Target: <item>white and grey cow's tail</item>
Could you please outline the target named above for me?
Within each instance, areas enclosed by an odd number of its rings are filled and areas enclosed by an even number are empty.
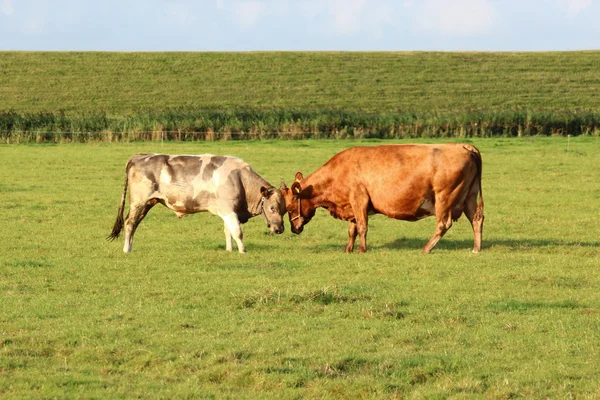
[[[106,239],[111,241],[118,238],[122,229],[124,225],[124,218],[123,218],[126,195],[128,184],[128,167],[125,174],[123,191],[120,204],[118,211],[117,217],[111,233]]]

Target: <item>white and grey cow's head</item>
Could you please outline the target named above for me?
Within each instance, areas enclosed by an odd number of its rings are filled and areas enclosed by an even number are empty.
[[[280,189],[261,187],[261,193],[262,197],[261,204],[261,210],[266,222],[272,233],[279,234],[284,232],[283,216],[287,213],[285,200]]]

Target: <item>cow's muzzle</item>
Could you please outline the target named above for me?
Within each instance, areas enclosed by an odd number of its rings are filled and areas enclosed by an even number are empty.
[[[276,234],[280,234],[284,232],[284,226],[282,222],[280,221],[273,223],[269,218],[264,208],[264,203],[266,199],[263,197],[261,200],[261,213],[263,216],[265,220],[265,222],[267,226],[271,231],[271,232]]]
[[[285,228],[284,227],[283,225],[279,226],[280,225],[270,225],[269,227],[273,233],[277,234],[281,234],[283,233]]]

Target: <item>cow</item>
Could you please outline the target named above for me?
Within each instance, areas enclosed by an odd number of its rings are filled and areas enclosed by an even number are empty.
[[[283,216],[286,211],[284,199],[280,190],[274,187],[252,169],[250,165],[238,158],[230,156],[217,156],[209,154],[194,155],[138,154],[130,157],[126,164],[126,171],[123,191],[116,221],[111,234],[106,239],[111,240],[118,238],[121,231],[125,227],[124,253],[132,252],[132,240],[137,227],[153,206],[159,203],[174,211],[179,219],[188,214],[206,211],[223,218],[227,251],[233,251],[232,236],[240,253],[246,252],[243,240],[243,233],[240,225],[257,215],[262,214],[272,233],[280,234],[284,232]],[[124,223],[123,217],[126,195],[129,187],[129,210]]]
[[[474,253],[480,252],[484,217],[481,185],[482,161],[479,150],[471,144],[392,144],[388,145],[352,147],[337,154],[305,179],[299,171],[291,188],[282,189],[293,233],[300,234],[313,217],[318,206],[327,209],[333,217],[350,222],[348,233],[349,239],[345,251],[349,253],[353,252],[356,235],[360,238],[359,252],[364,253],[367,249],[368,214],[382,214],[398,220],[415,221],[435,215],[437,222],[435,233],[421,251],[428,254],[456,220],[464,213],[471,223],[474,233]]]

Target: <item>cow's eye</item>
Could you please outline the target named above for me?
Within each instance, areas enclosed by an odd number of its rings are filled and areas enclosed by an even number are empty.
[[[270,210],[272,213],[276,212],[275,207],[274,206],[270,206]]]

